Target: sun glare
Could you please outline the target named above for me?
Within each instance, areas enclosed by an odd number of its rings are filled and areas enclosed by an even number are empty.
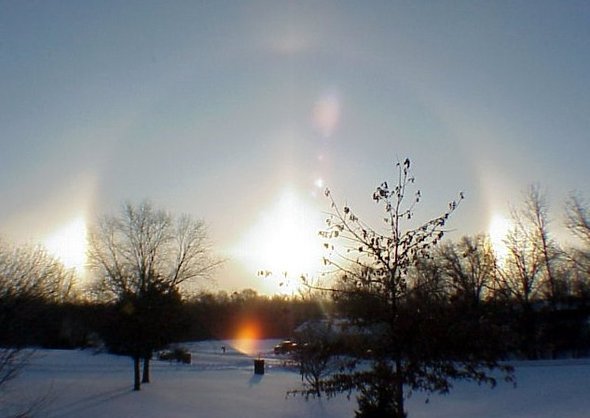
[[[75,268],[78,273],[82,273],[86,262],[87,234],[87,229],[85,219],[81,216],[59,228],[45,240],[44,244],[48,252],[56,257],[68,268]]]
[[[252,227],[238,246],[239,256],[253,272],[264,271],[271,272],[272,276],[263,279],[274,283],[273,287],[275,293],[293,294],[298,291],[300,274],[316,274],[321,264],[323,249],[322,244],[318,236],[318,231],[321,226],[321,212],[310,207],[295,192],[285,192],[273,206],[261,214],[257,222]]]
[[[505,242],[507,235],[512,227],[512,223],[508,219],[503,216],[499,214],[495,214],[491,219],[489,225],[488,231],[493,249],[499,261],[503,261],[507,254],[507,248]]]

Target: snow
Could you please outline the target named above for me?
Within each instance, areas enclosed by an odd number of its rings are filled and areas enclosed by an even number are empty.
[[[131,359],[107,354],[96,354],[89,350],[38,350],[31,363],[10,386],[6,397],[12,405],[26,404],[43,399],[36,416],[51,418],[56,417],[198,417],[217,418],[238,417],[243,418],[352,417],[356,404],[354,395],[350,401],[344,396],[333,399],[313,399],[306,401],[300,397],[286,396],[287,391],[299,387],[301,380],[297,371],[271,352],[276,340],[265,340],[247,343],[234,341],[212,341],[184,344],[192,353],[191,365],[153,360],[152,383],[143,385],[140,392],[132,391]],[[407,403],[410,418],[429,417],[449,418],[472,417],[533,417],[540,418],[559,417],[578,418],[590,416],[590,359],[516,363],[517,388],[502,382],[494,390],[465,382],[459,382],[448,396],[431,395],[427,404],[425,394],[414,394]],[[253,374],[253,360],[259,356],[265,360],[265,375]],[[224,354],[221,349],[222,344],[227,348]]]

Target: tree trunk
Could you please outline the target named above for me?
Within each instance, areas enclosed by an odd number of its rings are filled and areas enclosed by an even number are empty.
[[[530,305],[526,305],[524,308],[522,320],[523,326],[523,333],[524,345],[523,350],[528,360],[534,360],[538,359],[538,355],[537,328],[536,320],[534,311]]]
[[[395,380],[394,384],[395,386],[395,418],[406,418],[407,416],[404,409],[404,388],[403,367],[402,362],[399,358],[394,362],[396,363]]]
[[[143,372],[142,383],[150,383],[150,356],[146,355],[143,360]]]
[[[140,360],[141,360],[139,355],[135,355],[133,358],[134,366],[134,391],[139,391],[141,386],[140,377]]]

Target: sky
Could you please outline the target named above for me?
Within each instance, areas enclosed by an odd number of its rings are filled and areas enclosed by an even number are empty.
[[[423,199],[416,215],[425,218],[441,213],[461,190],[467,196],[453,220],[453,238],[488,231],[493,218],[508,215],[511,205],[518,205],[528,184],[538,183],[548,196],[555,234],[562,233],[563,202],[573,190],[590,199],[590,3],[586,1],[382,1],[360,2],[324,1],[14,1],[0,0],[0,236],[7,240],[61,245],[60,257],[83,248],[79,238],[101,214],[118,212],[123,203],[149,199],[156,207],[206,220],[215,252],[227,260],[211,287],[232,290],[251,287],[268,294],[278,289],[255,273],[261,269],[314,271],[316,235],[330,206],[322,191],[328,186],[336,199],[369,217],[379,213],[370,197],[381,181],[394,178],[395,163],[409,156]]]

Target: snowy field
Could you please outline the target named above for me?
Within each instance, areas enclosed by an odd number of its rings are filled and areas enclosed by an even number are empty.
[[[6,397],[14,405],[30,403],[37,399],[44,399],[36,417],[143,417],[265,418],[290,417],[352,417],[356,402],[343,397],[327,400],[308,400],[284,396],[288,390],[299,386],[300,378],[296,371],[284,365],[283,360],[272,355],[272,348],[276,341],[266,340],[253,343],[225,341],[191,343],[186,345],[192,353],[192,364],[188,365],[159,361],[153,361],[152,383],[143,385],[140,392],[132,392],[132,372],[130,359],[106,354],[95,354],[91,351],[39,350],[30,365],[12,385]],[[494,390],[467,383],[459,383],[448,396],[432,396],[427,404],[423,395],[415,394],[407,403],[410,418],[429,417],[445,418],[478,417],[582,418],[590,416],[590,360],[528,362],[516,363],[518,387],[502,383]],[[253,359],[260,354],[266,360],[265,375],[253,375]],[[222,354],[221,345],[226,345],[227,351]]]

